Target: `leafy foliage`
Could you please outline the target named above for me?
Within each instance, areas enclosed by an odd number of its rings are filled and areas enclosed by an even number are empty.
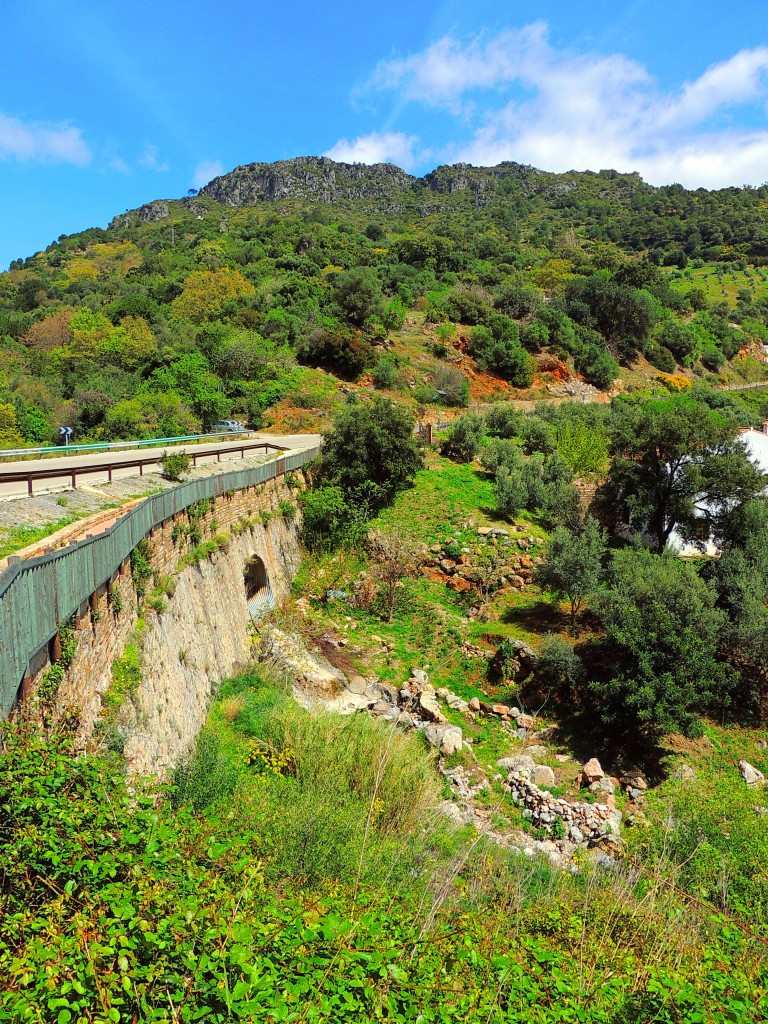
[[[715,607],[716,596],[691,564],[670,555],[659,556],[643,550],[629,550],[614,552],[606,588],[595,605],[606,631],[607,645],[603,655],[613,674],[609,680],[599,680],[589,685],[601,705],[604,716],[617,728],[635,727],[655,735],[674,729],[692,735],[701,731],[697,715],[727,700],[729,684],[728,670],[716,657],[724,623],[723,613]]]
[[[418,442],[413,433],[413,422],[403,411],[385,399],[376,396],[370,403],[350,403],[336,419],[331,430],[325,436],[322,459],[323,478],[342,489],[347,498],[374,508],[389,503],[397,492],[410,485],[423,462]]]

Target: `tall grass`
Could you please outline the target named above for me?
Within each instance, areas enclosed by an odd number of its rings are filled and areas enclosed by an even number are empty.
[[[417,877],[428,862],[434,828],[430,813],[439,792],[435,771],[420,740],[361,714],[349,717],[305,711],[290,698],[284,685],[253,674],[225,683],[206,729],[201,733],[195,751],[175,772],[173,800],[204,811],[229,827],[254,835],[254,853],[265,860],[272,875],[289,877],[313,883],[321,879],[380,881]]]

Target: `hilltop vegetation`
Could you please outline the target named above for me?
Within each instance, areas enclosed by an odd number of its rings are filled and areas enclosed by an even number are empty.
[[[683,386],[696,376],[761,374],[761,364],[744,356],[768,339],[766,187],[688,192],[677,185],[658,189],[613,171],[554,175],[511,163],[494,168],[444,167],[418,180],[386,164],[370,168],[310,158],[273,165],[249,165],[215,180],[194,197],[153,203],[115,218],[109,227],[62,237],[44,252],[15,262],[0,278],[0,438],[4,445],[49,443],[61,422],[74,426],[77,440],[180,434],[206,428],[229,413],[256,425],[281,420],[280,400],[300,426],[303,410],[330,410],[338,404],[339,379],[386,390],[412,410],[435,399],[438,387],[455,404],[544,385],[550,372],[580,377],[599,389],[609,389],[617,376],[647,387],[659,373],[670,386]]]

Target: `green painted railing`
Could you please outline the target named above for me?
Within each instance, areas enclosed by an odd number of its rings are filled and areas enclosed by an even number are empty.
[[[155,527],[197,501],[268,481],[308,463],[319,454],[319,447],[287,454],[260,466],[190,481],[146,499],[104,532],[43,556],[14,562],[0,576],[0,718],[6,717],[15,703],[19,689],[30,662],[100,585],[108,581],[138,543]]]

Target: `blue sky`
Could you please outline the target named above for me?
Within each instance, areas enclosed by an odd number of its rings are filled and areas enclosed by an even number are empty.
[[[190,0],[186,3],[27,0],[5,7],[0,59],[0,266],[38,250],[63,233],[108,223],[113,215],[155,198],[174,197],[239,164],[324,153],[343,160],[392,160],[415,174],[459,159],[483,165],[510,158],[552,170],[612,167],[638,171],[655,185],[677,180],[690,187],[759,184],[768,178],[768,13],[762,0],[716,4],[710,0],[647,0],[564,2],[513,0],[392,0],[375,4],[336,0],[283,3]]]

